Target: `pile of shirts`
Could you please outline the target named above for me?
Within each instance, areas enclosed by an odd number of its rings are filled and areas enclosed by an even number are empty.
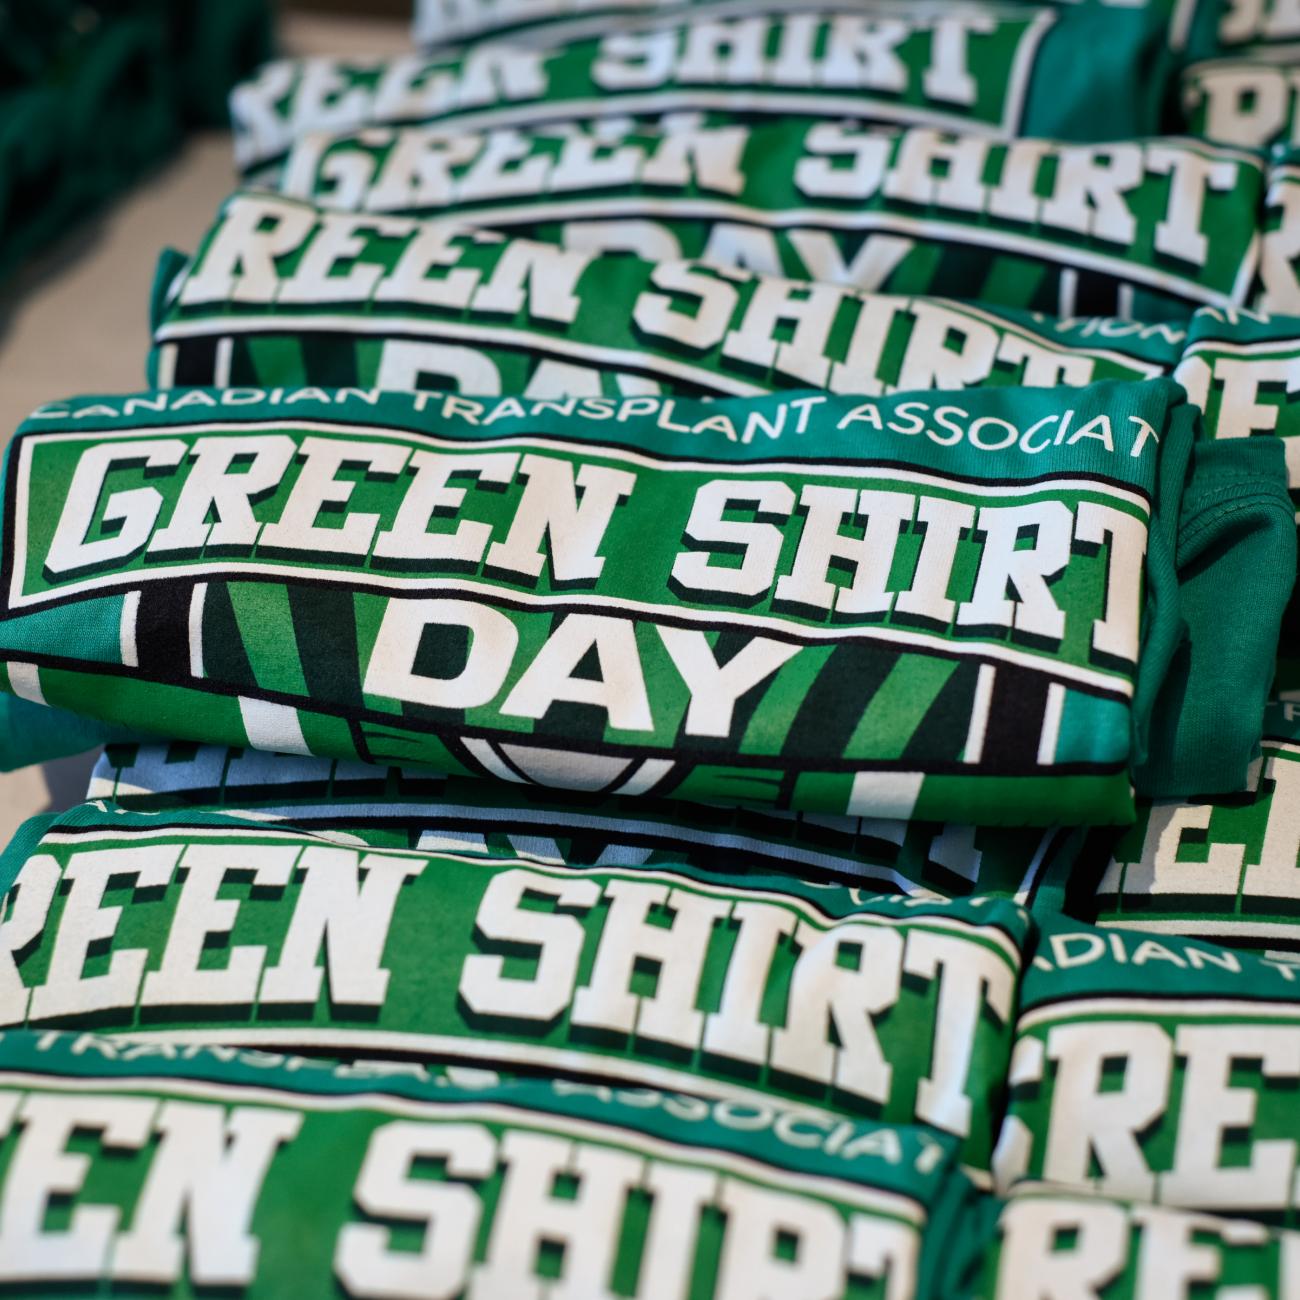
[[[0,757],[8,767],[106,741],[83,806],[26,823],[0,862],[0,1291],[91,1294],[704,1300],[1259,1300],[1300,1296],[1300,600],[1294,601],[1300,458],[1300,141],[1300,8],[1290,0],[995,0],[431,0],[418,15],[419,52],[384,62],[315,59],[269,63],[231,97],[241,183],[193,251],[161,254],[145,391],[51,398],[9,443],[0,503]]]

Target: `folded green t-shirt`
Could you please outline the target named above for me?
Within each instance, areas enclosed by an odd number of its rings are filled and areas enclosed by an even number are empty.
[[[490,39],[435,56],[413,55],[385,60],[315,58],[275,61],[233,91],[231,101],[237,163],[245,170],[280,161],[296,138],[312,130],[341,131],[363,126],[444,122],[466,131],[594,116],[652,118],[667,113],[700,112],[762,117],[846,119],[985,131],[991,135],[1044,135],[1076,140],[1118,139],[1158,130],[1168,68],[1165,25],[1156,10],[1082,7],[921,9],[901,6],[886,17],[843,1],[789,13],[773,10],[729,18],[656,16],[552,46]]]
[[[827,1118],[806,1108],[717,1102],[640,1087],[622,1090],[576,1082],[476,1084],[411,1065],[390,1069],[372,1062],[340,1066],[267,1052],[130,1042],[91,1035],[7,1031],[0,1040],[0,1102],[9,1132],[0,1153],[0,1203],[5,1206],[0,1282],[8,1296],[28,1298],[82,1291],[128,1291],[173,1300],[211,1291],[262,1300],[347,1293],[350,1297],[600,1295],[718,1298],[870,1294],[942,1300],[936,1277],[961,1238],[970,1188],[954,1165],[952,1146],[921,1130]]]
[[[36,85],[6,90],[0,97],[0,274],[7,274],[22,263],[22,259],[57,235],[72,217],[75,197],[66,174],[66,152],[60,120],[60,101],[57,92],[48,86]]]
[[[156,387],[309,384],[451,391],[482,396],[510,393],[536,398],[657,393],[744,395],[808,386],[867,395],[988,385],[1077,386],[1103,379],[1141,379],[1171,372],[1186,330],[1172,321],[1150,324],[1111,318],[1051,319],[1029,312],[940,298],[880,294],[697,262],[654,263],[629,255],[575,250],[422,220],[329,213],[296,201],[251,192],[232,197],[190,261],[164,253],[156,277],[150,380]],[[332,250],[347,244],[349,274],[331,273]]]
[[[166,154],[179,136],[179,117],[174,104],[174,68],[168,57],[165,21],[147,5],[99,13],[92,4],[70,5],[7,5],[0,14],[0,38],[11,66],[0,69],[0,273],[7,273]]]
[[[488,35],[536,43],[556,44],[641,23],[689,19],[743,17],[754,5],[733,0],[415,0],[412,37],[422,49],[432,50]],[[1169,43],[1179,49],[1193,32],[1213,31],[1205,10],[1218,5],[1222,0],[1082,0],[1115,13],[1111,31],[1120,34],[1133,24],[1132,10],[1148,8],[1158,16],[1155,20],[1169,25]],[[872,6],[887,19],[908,16],[909,4]],[[796,0],[772,8],[798,11],[803,5]],[[1081,0],[1051,0],[1055,3],[1079,4]],[[960,10],[951,17],[960,22]]]
[[[1217,143],[1258,149],[1300,145],[1300,84],[1295,67],[1300,60],[1300,44],[1251,48],[1228,56],[1202,60],[1188,65],[1180,71],[1180,93],[1185,129],[1191,134]]]
[[[1300,316],[1271,316],[1204,309],[1194,315],[1175,375],[1193,403],[1204,411],[1203,432],[1208,439],[1280,441],[1293,505],[1300,511]],[[1284,616],[1279,644],[1275,690],[1284,699],[1300,691],[1300,602],[1291,602]],[[1243,580],[1253,591],[1276,578],[1275,572],[1255,566],[1243,571]]]
[[[158,32],[162,42],[157,70],[169,76],[172,115],[190,125],[221,126],[228,124],[227,102],[230,90],[241,78],[252,74],[273,53],[271,0],[57,0],[57,6],[64,11],[57,20],[69,34],[84,30],[92,13],[105,28],[145,22]],[[42,10],[41,23],[49,22],[43,12],[56,8],[56,0],[41,0],[40,6],[12,5],[8,8]],[[133,85],[128,81],[122,89],[129,94]],[[32,18],[23,14],[27,26],[32,26]],[[139,69],[145,78],[151,70]]]
[[[817,394],[704,402],[654,397],[536,401],[351,390],[191,390],[54,403],[35,412],[11,442],[6,463],[0,675],[11,692],[115,723],[185,739],[406,765],[554,786],[876,817],[1033,825],[1131,820],[1131,768],[1160,775],[1196,758],[1147,751],[1152,712],[1161,691],[1197,692],[1168,674],[1184,637],[1174,566],[1194,416],[1170,380],[1046,390],[1007,388],[869,399]],[[1262,481],[1225,472],[1221,491],[1240,490],[1245,518]],[[1223,773],[1217,753],[1193,773],[1201,789]],[[1274,560],[1294,563],[1294,533],[1287,529]],[[1251,751],[1261,719],[1238,718]],[[1242,617],[1276,618],[1264,601]]]
[[[1293,568],[1279,558],[1275,542],[1293,526],[1300,481],[1300,319],[1203,310],[1194,315],[1176,377],[1204,415],[1197,458],[1247,446],[1286,464],[1290,501],[1274,492],[1237,520],[1210,498],[1206,527],[1195,531],[1214,554],[1209,570],[1179,552],[1183,614],[1199,629],[1184,646],[1218,682],[1194,670],[1185,676],[1200,681],[1191,709],[1162,699],[1156,722],[1188,731],[1170,749],[1223,757],[1238,772],[1246,738],[1234,725],[1244,715],[1264,715],[1262,754],[1254,756],[1246,789],[1221,794],[1187,785],[1198,773],[1190,768],[1181,782],[1186,799],[1139,803],[1138,820],[1120,839],[1102,833],[1090,837],[1071,881],[1064,907],[1071,914],[1109,926],[1157,925],[1162,931],[1280,950],[1300,947],[1296,902],[1300,897],[1300,831],[1291,831],[1298,796],[1289,783],[1300,735],[1294,702],[1300,691],[1300,662],[1296,649],[1300,610],[1292,595]],[[1265,710],[1270,684],[1258,651],[1272,639],[1279,646],[1272,687],[1278,698]],[[1262,600],[1276,611],[1273,624],[1240,613],[1247,605],[1256,613]]]
[[[6,931],[14,941],[18,982],[3,1004],[10,1024],[56,1027],[69,1017],[127,1034],[365,1057],[396,1056],[670,1088],[750,1104],[798,1104],[822,1113],[923,1125],[958,1141],[963,1162],[987,1178],[1010,1049],[1029,914],[1011,900],[906,898],[761,872],[730,875],[677,865],[580,866],[350,845],[292,828],[186,811],[136,815],[88,803],[41,827],[38,844],[25,835],[0,860],[0,888],[18,890]],[[106,975],[87,973],[88,943],[107,950]],[[226,955],[214,964],[204,954],[218,942]]]
[[[1194,1296],[1249,1296],[1251,1300],[1290,1300],[1300,1282],[1300,1234],[1241,1217],[1227,1217],[1062,1191],[1049,1186],[1025,1184],[1004,1201],[985,1196],[972,1210],[954,1256],[959,1259],[962,1244],[976,1253],[973,1265],[947,1274],[944,1294],[954,1300],[1024,1300],[1031,1295],[1099,1300],[1166,1300]]]
[[[143,12],[103,19],[77,50],[77,55],[52,78],[60,103],[59,118],[65,141],[67,180],[79,208],[115,195],[148,167],[160,161],[181,138],[181,117],[176,101],[176,70],[169,56],[167,24],[159,12]]]
[[[1250,56],[1261,52],[1284,51],[1288,44],[1300,40],[1300,11],[1288,0],[1176,0],[1180,14],[1175,24],[1186,30],[1186,54],[1194,59],[1206,59],[1216,56]]]
[[[200,126],[226,126],[229,121],[228,97],[233,86],[271,57],[274,48],[273,7],[269,0],[193,0],[184,4],[170,4],[163,0],[172,18],[171,43],[178,66],[177,88],[186,120]]]
[[[0,772],[89,751],[115,739],[126,740],[144,728],[112,726],[93,718],[51,707],[15,695],[0,693]]]
[[[1295,585],[1296,559],[1294,516],[1289,496],[1282,442],[1273,438],[1244,441],[1199,441],[1192,453],[1192,471],[1183,495],[1175,564],[1179,580],[1179,616],[1187,630],[1153,711],[1148,757],[1138,770],[1138,784],[1144,793],[1224,793],[1244,789],[1247,764],[1256,757],[1283,619]]]
[[[1276,701],[1266,709],[1260,758],[1251,765],[1249,787],[1239,794],[1139,803],[1138,820],[1118,837],[1111,831],[1091,834],[1071,876],[1067,911],[1102,926],[1139,927],[1273,951],[1300,952],[1300,826],[1295,811],[1300,805],[1300,705]]]
[[[669,799],[625,798],[593,792],[555,790],[348,761],[174,742],[110,744],[99,758],[86,797],[138,812],[205,806],[243,812],[379,847],[527,858],[544,864],[644,866],[672,862],[731,872],[785,871],[807,879],[831,879],[880,892],[945,897],[999,895],[1033,907],[1040,885],[1058,893],[1082,842],[1083,832],[1054,828],[977,827],[816,814],[794,815],[761,808],[735,808]]]
[[[1298,1223],[1295,1089],[1300,1085],[1300,965],[1158,931],[1096,928],[1062,919],[1044,923],[1021,987],[1017,1040],[1010,1069],[1008,1110],[993,1163],[1003,1188],[1022,1176],[1077,1190],[1190,1209],[1266,1218],[1285,1227]]]
[[[304,266],[304,278],[317,277],[383,232],[379,217],[399,213],[437,216],[579,248],[632,251],[652,261],[699,257],[754,270],[893,292],[944,294],[1064,316],[1103,314],[1149,320],[1184,317],[1197,305],[1243,306],[1255,275],[1266,163],[1258,153],[1188,139],[1152,137],[1085,145],[1040,137],[1003,141],[928,125],[886,130],[863,122],[809,121],[795,116],[769,121],[680,124],[672,130],[614,130],[599,122],[464,132],[441,124],[400,129],[377,125],[343,136],[319,132],[299,138],[274,184],[290,195],[374,217],[357,225],[334,223],[337,257],[318,265],[323,250]],[[277,250],[268,236],[244,276],[251,280]],[[279,230],[289,252],[301,238],[290,221]]]

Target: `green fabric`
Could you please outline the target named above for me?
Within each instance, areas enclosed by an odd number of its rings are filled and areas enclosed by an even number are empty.
[[[1109,1196],[1219,1213],[1245,1214],[1289,1227],[1299,1222],[1294,1190],[1297,1156],[1294,1091],[1300,1074],[1300,966],[1179,936],[1059,921],[1044,924],[1021,986],[1017,1039],[1010,1072],[1008,1109],[995,1158],[995,1174],[1002,1190],[1022,1177]]]
[[[979,1255],[964,1276],[949,1275],[946,1294],[960,1300],[1015,1300],[1026,1295],[1025,1284],[1028,1278],[1046,1295],[1074,1293],[1109,1300],[1160,1300],[1175,1295],[1249,1295],[1254,1300],[1285,1300],[1294,1293],[1300,1234],[1267,1227],[1239,1216],[1227,1217],[1062,1192],[1041,1184],[1018,1189],[1006,1202],[984,1197],[968,1219],[969,1240]]]
[[[63,814],[55,812],[49,812],[31,816],[21,823],[0,856],[0,862],[9,861],[24,862],[35,852],[42,837],[50,826],[57,822]]]
[[[1175,377],[1204,415],[1204,432],[1211,439],[1279,441],[1285,457],[1292,507],[1300,508],[1300,318],[1226,313],[1206,309],[1194,315]],[[1300,602],[1292,600],[1283,617],[1274,690],[1284,697],[1300,688]],[[1251,586],[1271,578],[1268,573],[1251,573]]]
[[[1269,171],[1264,210],[1258,224],[1261,244],[1259,272],[1250,305],[1259,313],[1300,316],[1300,151],[1278,150]]]
[[[1138,821],[1119,836],[1099,832],[1092,836],[1073,874],[1077,887],[1069,905],[1070,914],[1105,925],[1150,927],[1224,943],[1289,952],[1300,951],[1300,923],[1295,910],[1300,891],[1300,825],[1294,811],[1300,803],[1300,713],[1295,703],[1276,701],[1266,708],[1261,757],[1252,767],[1250,787],[1244,794],[1140,803]]]
[[[1287,489],[1286,462],[1278,439],[1231,439],[1198,443],[1193,451],[1191,476],[1184,495],[1177,542],[1179,613],[1187,629],[1154,706],[1149,753],[1136,772],[1139,791],[1182,795],[1227,793],[1244,789],[1248,764],[1257,754],[1282,619],[1296,581],[1295,519]]]
[[[1178,800],[1139,801],[1137,823],[1121,836],[1091,835],[1060,896],[1058,911],[1104,924],[1157,926],[1163,931],[1291,952],[1300,944],[1295,914],[1297,849],[1292,832],[1290,773],[1297,734],[1291,699],[1300,685],[1300,660],[1296,652],[1300,608],[1290,596],[1291,563],[1276,545],[1294,525],[1300,424],[1293,392],[1300,388],[1300,319],[1204,310],[1194,315],[1176,377],[1202,412],[1204,435],[1217,441],[1199,445],[1195,457],[1203,480],[1207,454],[1235,461],[1247,447],[1264,449],[1259,458],[1285,460],[1291,499],[1284,504],[1273,489],[1240,512],[1222,510],[1209,495],[1210,510],[1179,543],[1182,613],[1193,627],[1156,713],[1158,732],[1206,758],[1168,786],[1183,790]],[[1251,742],[1239,723],[1255,718],[1267,693],[1260,670],[1236,662],[1257,628],[1262,645],[1281,601],[1274,691],[1282,696],[1265,710],[1262,753],[1248,769],[1246,785],[1229,779],[1240,772]],[[1181,672],[1197,658],[1218,686],[1191,692],[1181,681]],[[1198,785],[1220,768],[1220,793]],[[1262,466],[1242,463],[1238,469],[1255,476]],[[1220,462],[1214,474],[1235,472]],[[1048,904],[1041,888],[1035,906]],[[1273,551],[1267,562],[1257,551]]]
[[[0,274],[7,274],[159,162],[176,146],[185,122],[218,124],[226,120],[225,99],[230,86],[269,53],[270,10],[266,0],[20,0],[0,2]]]
[[[641,23],[712,15],[733,16],[736,8],[704,0],[415,0],[412,37],[421,48],[432,51],[461,41],[489,35],[554,44],[588,34]],[[1170,44],[1180,49],[1192,32],[1199,45],[1213,38],[1212,10],[1223,0],[1083,0],[1106,11],[1119,11],[1117,27],[1129,21],[1122,11],[1146,7],[1156,16],[1155,21],[1167,24],[1178,14],[1177,30],[1169,33]],[[1051,0],[1075,6],[1081,0]]]
[[[162,0],[172,16],[172,54],[178,61],[178,79],[182,110],[188,123],[204,126],[226,126],[229,121],[228,93],[241,77],[249,75],[272,55],[274,46],[272,5],[266,0],[198,0],[182,5]]]
[[[1149,377],[1173,371],[1185,331],[1173,323],[1145,324],[1110,318],[1050,320],[1028,312],[940,299],[877,294],[695,262],[653,263],[625,254],[584,253],[480,232],[439,236],[429,220],[350,218],[263,194],[231,197],[189,264],[176,252],[163,253],[154,280],[150,382],[157,386],[322,384],[550,397],[655,393],[738,395],[813,385],[833,391],[870,394],[1014,384],[1036,387]],[[355,228],[365,246],[347,261],[352,274],[317,274],[325,242]],[[239,272],[262,261],[265,248],[275,246],[274,275]],[[430,291],[427,261],[434,256],[445,292]]]
[[[0,771],[6,771],[36,763],[80,753],[99,747],[109,740],[129,737],[135,729],[110,726],[91,718],[34,703],[8,694],[0,694]]]
[[[163,57],[150,67],[138,64],[135,70],[142,81],[122,83],[120,88],[127,100],[141,103],[141,91],[159,74],[168,77],[174,105],[191,124],[220,125],[226,122],[229,88],[272,54],[272,15],[269,0],[42,0],[37,4],[6,0],[0,4],[0,84],[39,82],[64,60],[74,58],[87,37],[147,26],[163,40]],[[118,145],[141,145],[143,141],[119,140]],[[121,106],[105,103],[108,113]]]
[[[1300,37],[1300,22],[1294,9],[1286,3],[1275,0],[1188,0],[1184,7],[1183,19],[1179,26],[1187,34],[1184,42],[1185,56],[1195,61],[1220,56],[1286,55]]]
[[[1300,119],[1297,115],[1297,95],[1294,70],[1298,45],[1252,49],[1232,56],[1198,61],[1180,72],[1180,96],[1187,133],[1221,144],[1257,149],[1300,145]]]
[[[1157,703],[1175,668],[1175,656],[1186,635],[1177,588],[1177,543],[1181,515],[1181,511],[1157,510],[1155,525],[1148,534],[1145,561],[1147,572],[1147,613],[1142,632],[1142,651],[1133,699],[1136,720],[1131,765],[1140,772],[1153,760],[1153,729],[1164,726],[1163,720],[1156,716]],[[1196,417],[1188,406],[1175,408],[1165,435],[1176,434],[1162,445],[1158,467],[1157,502],[1182,501],[1190,483]]]
[[[595,121],[576,131],[544,126],[463,134],[439,124],[402,129],[373,126],[347,136],[312,134],[298,140],[274,183],[288,194],[346,210],[437,216],[579,248],[631,250],[652,261],[696,257],[799,278],[851,282],[864,289],[951,295],[1064,316],[1112,314],[1156,322],[1185,316],[1197,305],[1245,306],[1260,252],[1255,236],[1267,172],[1263,158],[1249,151],[1163,137],[1115,140],[1089,147],[1049,139],[993,140],[984,132],[949,133],[926,126],[899,129],[789,117],[778,120],[734,121],[664,132],[643,128],[612,137]],[[289,249],[306,236],[290,225],[281,232]],[[360,234],[372,242],[375,222],[365,221]]]
[[[4,560],[8,570],[0,652],[29,698],[184,739],[413,765],[569,788],[875,817],[1039,825],[1126,822],[1133,814],[1128,764],[1141,754],[1166,650],[1179,629],[1172,555],[1191,432],[1178,386],[1159,380],[1058,390],[996,389],[873,400],[823,395],[702,402],[647,397],[534,402],[340,390],[201,390],[47,405],[11,442]],[[195,451],[218,480],[218,523],[193,472]],[[442,481],[443,456],[478,454],[455,479]]]
[[[48,90],[58,99],[58,182],[61,202],[67,205],[66,217],[78,216],[136,178],[140,171],[166,154],[180,137],[173,105],[174,71],[168,58],[165,22],[141,4],[137,11],[107,16],[88,9],[59,18],[59,35],[48,63],[33,86]]]
[[[5,92],[0,99],[0,274],[13,270],[29,252],[50,239],[71,218],[72,196],[63,174],[59,119],[59,97],[46,87],[25,87]]]
[[[951,1145],[915,1129],[830,1120],[806,1108],[731,1105],[643,1089],[616,1091],[582,1083],[477,1084],[414,1067],[340,1066],[260,1052],[136,1045],[87,1035],[8,1033],[0,1041],[0,1100],[20,1116],[0,1152],[6,1206],[20,1202],[31,1211],[10,1217],[0,1264],[6,1294],[20,1299],[110,1288],[178,1300],[210,1291],[262,1300],[311,1295],[481,1294],[491,1296],[631,1294],[641,1280],[648,1295],[707,1297],[857,1294],[940,1300],[947,1254],[961,1245],[970,1186],[955,1167]]]
[[[187,812],[140,815],[86,805],[47,825],[34,852],[0,857],[0,888],[49,900],[24,906],[17,924],[41,931],[17,961],[29,1028],[56,1026],[69,1015],[96,1020],[133,1035],[183,1033],[192,1040],[354,1056],[391,1055],[659,1087],[744,1102],[800,1104],[822,1112],[926,1126],[958,1141],[963,1163],[987,1176],[1011,1043],[1015,994],[1029,931],[1028,912],[1007,900],[956,902],[866,895],[843,887],[754,872],[732,876],[679,866],[582,867],[339,846],[309,834],[249,822],[195,829]],[[113,888],[122,910],[100,944],[108,950],[108,979],[84,976],[57,955],[80,942],[83,909],[103,898],[104,880],[135,876],[137,888]],[[229,945],[229,961],[210,965],[196,926]],[[982,990],[973,1003],[957,994],[962,985]],[[203,904],[219,888],[225,903]]]
[[[1065,874],[1080,848],[1081,833],[1054,828],[993,828],[827,816],[786,816],[755,808],[729,809],[662,799],[635,799],[557,791],[345,761],[174,742],[110,744],[100,757],[86,795],[137,812],[209,806],[255,813],[259,819],[285,820],[302,829],[347,834],[375,847],[519,857],[550,865],[650,865],[671,861],[728,872],[785,871],[810,879],[834,879],[871,890],[962,897],[975,894],[1011,897],[1025,906],[1035,905],[1039,889]]]
[[[0,7],[0,84],[7,90],[13,87],[32,84],[40,79],[57,51],[58,44],[69,36],[72,0],[51,0],[38,8],[34,6],[7,0]]]
[[[753,118],[794,116],[989,130],[1003,136],[1034,135],[1105,141],[1157,131],[1169,65],[1164,22],[1155,10],[1089,7],[1031,8],[944,16],[901,9],[891,16],[886,58],[859,53],[872,42],[877,22],[852,5],[801,12],[675,21],[671,15],[640,30],[601,31],[553,48],[489,40],[443,55],[389,60],[305,59],[270,63],[231,94],[237,162],[244,170],[276,162],[306,132],[350,130],[367,124],[446,123],[467,130],[577,118],[693,112],[738,114]],[[1090,52],[1086,70],[1079,62],[1079,49]],[[780,47],[781,58],[754,53]]]

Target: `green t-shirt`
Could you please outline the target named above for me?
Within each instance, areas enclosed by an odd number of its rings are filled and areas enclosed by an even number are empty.
[[[1145,766],[1165,791],[1162,756],[1145,743],[1152,715],[1183,636],[1173,562],[1191,453],[1192,412],[1170,380],[1052,390],[998,389],[870,400],[820,394],[701,403],[655,397],[534,401],[346,390],[192,390],[55,403],[36,411],[9,444],[0,651],[6,688],[28,699],[183,739],[407,765],[569,788],[865,816],[1034,825],[1130,820],[1130,767]],[[1244,510],[1268,481],[1229,473],[1220,491],[1245,493]],[[1294,560],[1294,531],[1288,530],[1274,561]],[[1239,788],[1260,719],[1244,754],[1227,788]]]
[[[1260,243],[1259,272],[1250,305],[1259,313],[1300,317],[1300,152],[1278,149],[1269,170],[1265,204],[1260,224],[1259,237]]]
[[[18,981],[4,1003],[11,1024],[56,1027],[69,1018],[136,1036],[370,1057],[396,1056],[650,1085],[754,1104],[793,1103],[824,1113],[927,1126],[959,1141],[963,1162],[987,1178],[1012,1040],[1016,992],[1030,927],[1028,912],[1009,900],[911,898],[757,872],[731,876],[680,865],[579,867],[518,859],[363,847],[295,829],[189,811],[137,815],[88,804],[24,832],[0,861],[0,888],[18,893],[7,924]]]
[[[1113,833],[1091,835],[1072,880],[1068,907],[1071,913],[1104,926],[1133,927],[1207,939],[1226,944],[1287,952],[1300,952],[1300,919],[1296,918],[1300,889],[1300,826],[1295,811],[1300,805],[1300,705],[1278,701],[1267,708],[1261,756],[1252,766],[1250,789],[1238,795],[1139,804],[1138,820],[1117,839]]]
[[[368,845],[525,858],[545,864],[645,866],[671,861],[722,871],[786,871],[807,879],[831,879],[880,892],[945,897],[1000,895],[1032,907],[1041,884],[1057,890],[1080,847],[1082,832],[1058,828],[976,827],[777,811],[552,790],[355,762],[172,742],[110,744],[100,757],[86,796],[139,812],[210,806],[288,822],[301,829],[346,834]]]
[[[984,1197],[969,1218],[966,1239],[978,1252],[974,1267],[961,1276],[949,1273],[946,1294],[956,1300],[1025,1300],[1030,1282],[1042,1297],[1076,1296],[1090,1300],[1169,1300],[1193,1296],[1249,1296],[1253,1300],[1290,1300],[1300,1282],[1300,1235],[1244,1218],[1223,1218],[1196,1212],[1067,1193],[1045,1186],[1026,1185],[1003,1202]]]
[[[1171,322],[1148,324],[1111,318],[1063,320],[949,299],[887,295],[694,262],[653,263],[634,256],[570,250],[479,230],[451,230],[426,220],[327,213],[299,202],[257,193],[232,197],[190,261],[165,253],[157,273],[150,378],[155,387],[310,384],[452,391],[480,396],[512,393],[534,398],[669,393],[740,396],[806,386],[868,395],[985,385],[1076,386],[1103,379],[1141,379],[1172,372],[1186,329]],[[353,242],[346,275],[331,270],[331,249]]]
[[[1187,52],[1193,58],[1209,58],[1215,55],[1255,55],[1300,40],[1300,12],[1290,0],[1176,0],[1187,21]]]
[[[731,0],[416,0],[411,36],[426,52],[489,35],[534,44],[557,44],[641,23],[745,17],[754,6]],[[1148,8],[1169,26],[1169,43],[1178,49],[1194,34],[1204,42],[1203,32],[1213,30],[1205,10],[1220,2],[1213,0],[1085,0],[1114,11],[1113,31],[1121,33],[1137,25],[1130,10]],[[785,0],[766,6],[773,13],[816,12],[817,6],[804,0]],[[916,17],[906,3],[872,5],[872,11],[885,18]],[[1081,0],[1049,0],[1053,3],[1079,4]]]
[[[298,139],[276,182],[287,194],[352,211],[438,216],[582,249],[630,250],[653,262],[698,257],[762,272],[841,283],[875,291],[940,294],[1071,317],[1096,313],[1156,321],[1187,315],[1197,305],[1244,306],[1257,269],[1256,231],[1265,182],[1265,162],[1256,152],[1170,137],[1113,140],[1094,146],[1033,137],[1002,142],[971,131],[953,133],[928,125],[882,130],[868,123],[789,119],[614,132],[600,121],[470,133],[437,125],[398,129],[378,125],[344,136],[317,132]],[[331,226],[345,258],[358,238],[377,243],[376,221]],[[279,229],[289,254],[306,235],[302,216]],[[278,249],[264,231],[258,267]]]
[[[1203,429],[1209,439],[1281,439],[1292,503],[1300,510],[1300,317],[1270,316],[1203,309],[1194,315],[1175,377],[1204,414]],[[1274,688],[1284,699],[1300,689],[1300,604],[1292,602],[1283,618]],[[1254,589],[1271,578],[1267,569],[1244,575]]]
[[[1262,149],[1278,145],[1300,146],[1300,78],[1295,67],[1300,60],[1300,44],[1253,48],[1228,56],[1197,61],[1180,72],[1180,93],[1185,126],[1189,133],[1220,144]]]
[[[487,35],[505,36],[509,40],[554,43],[609,31],[612,27],[655,18],[661,22],[706,16],[718,18],[744,17],[754,6],[734,0],[581,0],[416,0],[412,36],[421,49],[431,50]],[[1176,47],[1186,43],[1190,33],[1211,27],[1203,11],[1221,0],[1085,0],[1116,12],[1113,30],[1121,32],[1134,22],[1130,10],[1148,8],[1169,25],[1169,41]],[[905,0],[896,4],[874,3],[871,11],[886,18],[914,17],[914,7]],[[800,0],[790,0],[785,4],[768,4],[772,11],[803,9]],[[1073,6],[1080,0],[1058,0]]]
[[[296,138],[312,130],[341,131],[363,126],[445,122],[465,131],[596,116],[653,118],[664,113],[701,112],[748,116],[847,119],[1082,140],[1117,139],[1157,131],[1168,69],[1164,22],[1154,9],[1046,8],[922,10],[909,5],[885,18],[845,2],[788,13],[773,11],[724,19],[663,15],[622,23],[557,46],[490,40],[436,56],[413,55],[387,60],[311,59],[274,61],[233,91],[231,102],[237,163],[246,170],[280,161]],[[1086,71],[1079,63],[1080,48],[1089,53]]]
[[[744,8],[733,0],[415,0],[412,30],[413,41],[423,50],[437,52],[439,48],[486,36],[554,45],[650,20],[668,22],[744,16]],[[767,4],[763,10],[774,13],[811,7],[798,0]],[[880,10],[907,9],[905,4],[894,7],[881,5]]]
[[[969,1186],[954,1167],[951,1146],[920,1130],[838,1120],[775,1104],[739,1105],[659,1092],[558,1082],[469,1086],[422,1070],[342,1066],[254,1051],[179,1047],[77,1035],[10,1032],[0,1038],[0,1110],[7,1124],[0,1160],[0,1287],[16,1300],[88,1290],[182,1299],[211,1291],[262,1300],[347,1293],[351,1297],[610,1295],[758,1300],[775,1295],[943,1298],[937,1277],[963,1238]]]
[[[1300,966],[1174,935],[1094,927],[1061,919],[1044,923],[1021,987],[1017,1038],[1009,1076],[1009,1103],[993,1166],[1003,1189],[1021,1176],[1069,1188],[1190,1209],[1263,1218],[1287,1227],[1297,1223],[1296,1087],[1300,1084]]]
[[[10,694],[0,694],[0,771],[7,771],[32,764],[94,750],[112,740],[127,741],[139,732],[137,728],[112,726],[92,718],[48,706]]]

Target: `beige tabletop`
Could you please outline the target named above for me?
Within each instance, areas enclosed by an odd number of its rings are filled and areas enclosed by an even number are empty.
[[[0,290],[0,442],[38,405],[54,398],[80,393],[133,391],[144,387],[148,296],[157,255],[165,245],[190,250],[235,182],[229,133],[209,132],[193,137],[176,157],[103,214],[89,219]],[[93,754],[0,776],[0,848],[24,818],[45,808],[66,806],[82,798]],[[294,16],[285,20],[281,43],[292,53],[395,53],[409,46],[407,25],[395,20]]]

